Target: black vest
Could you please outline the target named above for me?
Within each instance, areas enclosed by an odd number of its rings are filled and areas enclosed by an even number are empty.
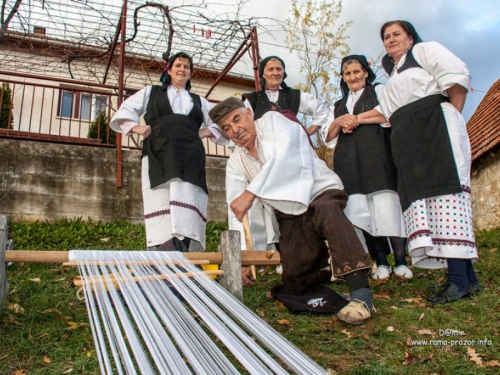
[[[173,113],[166,91],[161,90],[161,86],[153,86],[144,119],[152,128],[151,135],[145,139],[143,147],[143,155],[148,155],[149,163],[149,176],[152,189],[153,188],[174,178],[179,178],[184,181],[200,187],[208,194],[205,176],[205,150],[199,135],[199,130],[204,120],[201,108],[201,100],[198,95],[190,93],[193,103],[193,107],[188,115],[177,114]]]
[[[357,194],[368,194],[383,190],[391,190],[396,191],[397,183],[396,170],[392,158],[390,138],[391,130],[383,127],[378,124],[359,125],[351,134],[340,133],[337,145],[334,154],[334,171],[338,174],[344,185],[344,189],[348,195]],[[364,90],[354,107],[353,115],[356,115],[371,110],[377,106],[378,102],[375,90],[375,86],[369,85]],[[349,112],[346,107],[348,97],[346,96],[334,104],[334,113],[336,118]]]
[[[280,89],[279,92],[278,101],[274,103],[270,101],[265,91],[260,91],[243,94],[243,98],[246,98],[250,103],[254,113],[254,120],[261,118],[266,113],[270,111],[276,111],[291,110],[296,116],[300,105],[300,97],[301,93],[300,90],[288,88],[289,89]]]

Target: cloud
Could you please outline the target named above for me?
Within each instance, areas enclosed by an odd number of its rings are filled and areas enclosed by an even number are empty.
[[[447,47],[468,65],[472,78],[472,85],[477,91],[468,95],[464,111],[465,119],[469,118],[484,96],[480,91],[487,91],[500,76],[500,7],[497,0],[415,0],[411,1],[393,0],[344,0],[340,23],[353,21],[347,32],[352,53],[364,54],[374,58],[381,54],[384,50],[379,34],[380,26],[388,20],[403,19],[410,21],[416,28],[423,39],[429,41],[437,41]],[[292,84],[299,83],[302,78],[298,72],[294,57],[286,47],[283,33],[278,32],[279,27],[269,20],[270,29],[274,31],[274,39],[264,35],[260,36],[262,56],[278,53],[287,63],[288,82]],[[290,0],[249,0],[243,11],[253,16],[274,18],[283,21],[288,17],[291,4]]]

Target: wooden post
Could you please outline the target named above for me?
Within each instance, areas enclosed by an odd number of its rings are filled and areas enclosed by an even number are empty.
[[[241,252],[240,231],[228,230],[221,233],[221,242],[217,250],[222,253],[223,261],[221,265],[221,269],[225,273],[219,277],[220,285],[238,299],[243,302],[243,288],[241,270]]]
[[[8,244],[8,230],[7,217],[4,215],[0,215],[0,310],[7,296],[8,284],[6,274],[5,252],[7,248]]]

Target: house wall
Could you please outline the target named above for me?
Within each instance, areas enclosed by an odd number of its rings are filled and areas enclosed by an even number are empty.
[[[0,48],[0,63],[3,64],[1,70],[38,75],[40,79],[0,75],[0,82],[9,82],[13,97],[12,102],[13,130],[78,138],[87,138],[90,126],[95,119],[99,108],[94,100],[95,95],[107,96],[107,102],[109,107],[105,108],[109,119],[117,109],[117,93],[113,90],[92,86],[92,83],[100,81],[104,77],[107,61],[99,60],[74,60],[71,65],[71,75],[65,62],[60,58],[46,54],[38,48],[26,49],[7,45]],[[71,118],[59,116],[62,91],[64,89],[88,94],[92,93],[91,116],[90,120],[74,117],[75,111],[73,107]],[[127,66],[124,77],[124,83],[126,87],[138,90],[153,84],[160,84],[159,79],[162,70],[154,69],[141,69]],[[230,83],[222,80],[210,94],[209,99],[219,101],[234,95],[240,97],[243,92],[253,91],[253,87]],[[214,81],[200,77],[196,77],[192,81],[192,92],[204,96]],[[230,155],[231,151],[226,147],[203,140],[207,155]],[[118,73],[116,64],[112,64],[109,69],[107,84],[118,85]],[[135,135],[136,144],[127,137],[122,137],[122,146],[135,148],[142,138]],[[49,79],[56,76],[62,79],[74,79],[75,83],[70,84],[57,82]],[[72,106],[77,105],[75,96]]]
[[[91,216],[94,220],[109,221],[124,219],[137,223],[143,222],[143,211],[141,187],[141,165],[138,151],[123,151],[122,170],[122,188],[116,188],[116,149],[86,146],[67,145],[41,142],[0,139],[1,160],[0,165],[0,213],[17,219],[32,220],[46,220],[81,217],[85,219]],[[227,217],[227,205],[225,199],[225,167],[227,159],[207,157],[206,173],[209,190],[208,220],[224,221]]]
[[[471,184],[471,189],[474,220],[474,228],[477,230],[489,230],[495,228],[500,227],[500,152],[496,152],[482,158],[477,164],[472,175]]]

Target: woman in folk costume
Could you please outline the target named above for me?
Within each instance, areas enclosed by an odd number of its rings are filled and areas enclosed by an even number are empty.
[[[472,262],[477,260],[478,256],[472,224],[470,185],[471,151],[464,118],[461,114],[470,82],[469,72],[465,64],[452,53],[437,42],[422,42],[414,27],[408,21],[389,21],[381,27],[381,36],[388,54],[383,59],[384,68],[390,77],[380,98],[380,105],[376,110],[363,113],[356,117],[360,124],[377,122],[387,118],[392,128],[391,138],[393,159],[398,172],[398,190],[403,210],[409,250],[414,265],[423,268],[437,268],[448,267],[448,278],[437,293],[428,298],[432,304],[440,304],[465,298],[480,291],[481,287],[475,275]]]
[[[116,131],[120,131],[127,135],[138,134],[144,137],[142,156],[142,185],[147,245],[148,249],[192,251],[202,251],[205,247],[205,239],[207,200],[208,191],[205,176],[205,151],[201,138],[209,137],[213,141],[223,144],[228,142],[209,118],[208,112],[213,106],[205,99],[188,91],[191,86],[190,79],[193,68],[192,58],[184,52],[180,52],[167,59],[167,65],[160,79],[162,85],[148,86],[124,101],[111,120],[110,126]],[[140,117],[144,114],[145,125],[140,125]]]
[[[259,68],[260,85],[263,90],[243,94],[242,98],[246,107],[251,109],[255,120],[259,119],[266,113],[270,111],[279,111],[292,121],[299,122],[296,117],[299,113],[312,117],[312,124],[307,130],[308,134],[312,134],[329,121],[329,111],[314,95],[289,87],[284,81],[287,76],[285,68],[285,63],[279,56],[269,56],[261,60]],[[273,210],[259,200],[255,200],[253,206],[248,212],[254,249],[266,249],[278,248],[279,234],[278,224]],[[229,228],[235,230],[242,230],[242,225],[234,216],[230,208],[228,212],[229,220]],[[235,198],[230,188],[228,202]],[[242,249],[246,249],[246,244],[242,235]],[[227,181],[226,186],[230,186],[231,181]]]
[[[327,146],[331,148],[335,147],[334,158],[334,170],[340,177],[344,185],[344,189],[349,196],[344,212],[353,224],[362,230],[370,253],[377,263],[377,269],[372,276],[373,280],[387,280],[392,272],[386,256],[390,252],[388,238],[393,249],[395,261],[394,276],[403,279],[411,279],[413,275],[406,262],[406,238],[401,207],[396,190],[396,171],[392,160],[390,140],[390,128],[380,123],[361,125],[352,131],[346,129],[341,133],[344,114],[356,115],[374,108],[379,104],[378,99],[383,89],[383,85],[373,84],[376,77],[364,55],[351,55],[343,58],[341,65],[341,89],[344,97],[334,104],[334,121],[322,127],[321,134]]]

